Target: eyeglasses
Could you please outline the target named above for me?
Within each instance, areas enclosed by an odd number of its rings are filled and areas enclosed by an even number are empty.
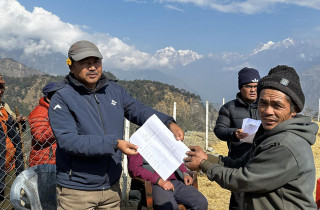
[[[243,87],[247,89],[257,89],[258,85],[244,85]]]

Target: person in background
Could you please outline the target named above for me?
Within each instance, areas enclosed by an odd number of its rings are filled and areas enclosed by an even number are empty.
[[[236,94],[236,99],[228,102],[221,107],[216,123],[214,130],[215,135],[221,140],[226,141],[229,149],[228,156],[233,159],[239,158],[248,151],[251,147],[253,143],[247,142],[242,142],[240,141],[249,135],[247,133],[243,133],[242,129],[242,125],[243,119],[248,118],[256,120],[260,119],[258,114],[256,101],[257,97],[257,86],[260,79],[259,73],[256,69],[245,67],[238,72],[238,87],[240,91]],[[230,202],[229,207],[230,210],[241,210],[243,195],[242,193],[237,193],[231,192]]]
[[[42,92],[44,96],[40,98],[39,103],[31,113],[29,114],[28,121],[32,138],[32,148],[30,152],[29,161],[29,166],[31,167],[36,165],[45,164],[55,164],[56,162],[55,158],[56,154],[56,149],[57,145],[56,140],[51,128],[49,120],[48,112],[50,100],[54,93],[54,89],[58,86],[58,82],[51,82],[42,88]]]
[[[199,147],[195,146],[190,147],[191,151],[186,154],[190,157],[185,158],[185,165],[192,170],[196,170],[201,169],[207,176],[209,180],[215,181],[222,187],[230,190],[234,192],[244,192],[243,209],[249,210],[264,209],[290,210],[297,209],[316,209],[316,204],[313,195],[316,174],[313,153],[310,147],[316,142],[316,135],[318,131],[318,125],[311,121],[310,117],[297,114],[303,110],[305,102],[305,97],[300,84],[300,79],[294,68],[283,65],[280,65],[270,70],[267,76],[263,77],[258,84],[258,110],[261,120],[261,124],[254,138],[252,147],[245,155],[235,160],[227,157],[208,155]]]
[[[159,118],[173,133],[177,140],[183,140],[184,132],[175,122],[173,118],[157,111],[136,100],[114,81],[107,78],[102,72],[102,56],[95,43],[83,40],[72,44],[68,52],[67,63],[71,72],[66,77],[64,87],[55,92],[51,99],[49,107],[49,114],[50,124],[57,140],[56,161],[57,199],[58,209],[120,209],[120,191],[119,180],[122,170],[122,153],[129,155],[137,154],[137,146],[123,140],[124,118],[140,126],[155,113]]]
[[[172,209],[179,210],[178,203],[183,205],[190,209],[206,210],[208,208],[208,204],[207,200],[204,195],[192,186],[193,180],[188,171],[183,164],[166,180],[164,180],[160,177],[143,157],[139,154],[136,155],[128,156],[128,170],[131,177],[137,177],[147,181],[151,182],[152,186],[153,202],[155,209],[172,210]]]
[[[24,170],[23,157],[21,139],[18,129],[17,121],[15,121],[13,117],[7,110],[8,105],[2,101],[5,90],[5,82],[1,74],[0,77],[0,204],[0,208],[4,209],[8,207],[9,199],[10,188],[15,177]],[[7,201],[7,204],[4,204],[4,201]]]
[[[26,122],[28,119],[27,117],[20,114],[21,115],[16,115],[16,113],[12,111],[10,107],[7,103],[3,102],[2,104],[3,106],[6,110],[11,117],[12,115],[13,120],[17,121],[15,122],[21,124],[22,130],[23,131],[25,131]],[[3,77],[0,73],[0,80],[4,81],[3,78]],[[3,87],[5,84],[6,83],[3,83]],[[5,88],[5,86],[3,90],[4,92]]]

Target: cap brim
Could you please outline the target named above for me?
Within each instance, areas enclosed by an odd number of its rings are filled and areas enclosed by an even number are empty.
[[[97,57],[101,59],[103,58],[101,54],[99,52],[95,51],[86,51],[79,53],[76,55],[71,55],[71,57],[74,61],[78,61],[88,57]]]

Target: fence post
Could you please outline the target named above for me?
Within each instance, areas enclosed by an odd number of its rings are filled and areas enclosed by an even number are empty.
[[[173,117],[175,121],[176,119],[176,102],[174,102],[173,111]]]
[[[123,179],[122,196],[122,201],[126,202],[127,200],[127,182],[128,178],[127,157],[124,153],[123,156]],[[130,133],[130,123],[126,118],[125,121],[125,140],[128,141],[129,141]]]
[[[208,131],[209,125],[208,127],[209,122],[208,118],[209,112],[209,104],[207,100],[206,102],[206,132],[205,130],[206,134],[206,150],[208,150]]]

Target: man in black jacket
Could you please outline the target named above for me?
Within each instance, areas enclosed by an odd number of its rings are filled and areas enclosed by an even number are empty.
[[[235,99],[227,103],[221,107],[214,131],[215,134],[220,140],[227,141],[229,151],[228,156],[233,159],[239,158],[250,149],[252,143],[246,142],[241,142],[241,138],[242,139],[248,136],[248,134],[242,132],[242,123],[244,118],[259,119],[257,111],[257,105],[256,101],[257,97],[257,86],[260,79],[259,73],[256,69],[250,68],[245,67],[238,72],[238,85],[240,92],[238,92]],[[241,193],[232,193],[231,195],[229,209],[241,209],[241,201],[243,197]]]

